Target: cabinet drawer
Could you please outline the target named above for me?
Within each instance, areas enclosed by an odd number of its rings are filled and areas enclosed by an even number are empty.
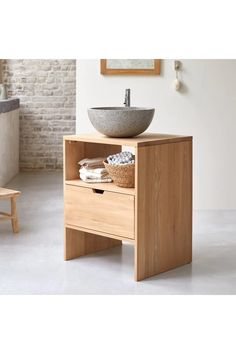
[[[129,238],[134,239],[134,196],[106,191],[101,194],[90,188],[65,185],[65,223],[71,225],[99,231]]]

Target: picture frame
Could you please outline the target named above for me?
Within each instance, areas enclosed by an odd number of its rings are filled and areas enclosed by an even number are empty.
[[[103,75],[160,75],[160,59],[100,59],[100,73]]]

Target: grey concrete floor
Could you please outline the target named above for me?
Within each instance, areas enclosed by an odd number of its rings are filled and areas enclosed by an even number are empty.
[[[9,221],[0,222],[0,294],[146,294],[236,294],[236,211],[203,211],[194,213],[193,263],[148,279],[139,283],[133,281],[133,265],[134,251],[132,245],[124,244],[123,246],[70,261],[63,261],[63,207],[62,172],[19,173],[8,186],[22,191],[22,195],[18,200],[18,211],[20,222],[20,232],[17,236],[12,234]],[[0,209],[8,209],[8,203],[1,201]]]

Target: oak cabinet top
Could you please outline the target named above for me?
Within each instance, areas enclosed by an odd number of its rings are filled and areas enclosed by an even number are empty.
[[[136,137],[130,138],[112,138],[108,137],[95,133],[89,133],[91,134],[86,134],[72,135],[64,136],[64,140],[73,141],[106,144],[116,145],[139,146],[144,146],[162,144],[168,143],[172,143],[184,141],[191,141],[193,136],[187,136],[167,134],[148,133],[142,134]]]

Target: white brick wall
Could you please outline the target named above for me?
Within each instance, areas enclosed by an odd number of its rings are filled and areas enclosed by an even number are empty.
[[[18,97],[20,101],[20,170],[45,169],[62,169],[62,136],[75,133],[76,97],[76,60],[7,60],[2,60],[2,70],[3,82],[8,84],[8,93],[9,97]]]
[[[2,61],[0,58],[0,83],[2,83]]]

